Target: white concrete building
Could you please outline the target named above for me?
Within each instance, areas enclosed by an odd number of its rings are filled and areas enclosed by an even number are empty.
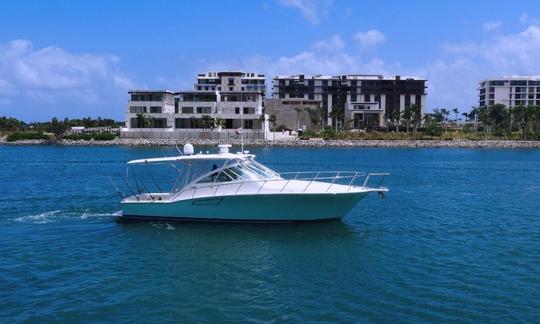
[[[263,138],[265,125],[262,121],[265,89],[265,79],[264,75],[249,72],[209,72],[204,74],[199,74],[193,90],[174,92],[163,90],[149,91],[139,90],[129,91],[130,99],[128,103],[126,128],[122,133],[122,137],[147,137],[170,138],[200,137],[211,138],[230,138],[241,127],[246,138]]]
[[[174,112],[175,104],[175,96],[174,92],[166,90],[133,90],[128,92],[130,96],[127,107],[126,118],[126,128],[130,129],[141,128],[154,128],[158,129],[169,128],[173,127],[173,120],[171,117]]]
[[[480,81],[479,86],[479,107],[490,106],[496,104],[502,104],[508,107],[512,107],[520,105],[526,106],[531,105],[540,105],[540,76],[504,76],[504,77],[488,79]]]

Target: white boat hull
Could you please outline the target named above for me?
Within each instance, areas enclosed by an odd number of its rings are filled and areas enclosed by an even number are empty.
[[[271,222],[304,221],[339,219],[343,217],[363,198],[369,193],[365,191],[361,192],[356,191],[352,192],[335,193],[307,193],[243,194],[203,197],[173,201],[122,201],[122,217],[132,219],[165,219],[203,221],[248,221]]]

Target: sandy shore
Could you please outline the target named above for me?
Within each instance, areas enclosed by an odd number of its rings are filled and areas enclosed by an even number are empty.
[[[314,139],[308,140],[269,141],[257,140],[244,141],[244,146],[267,147],[372,147],[395,148],[502,148],[506,149],[529,148],[540,148],[540,141],[516,141],[494,140],[471,141],[469,140],[331,140]],[[73,146],[167,146],[182,145],[189,142],[197,146],[214,146],[220,144],[231,144],[235,146],[240,146],[240,140],[228,140],[224,141],[214,140],[202,140],[204,139],[186,141],[180,140],[158,139],[117,139],[109,141],[85,141],[63,140],[57,141],[35,140],[26,140],[10,142],[0,139],[0,145],[50,145]]]

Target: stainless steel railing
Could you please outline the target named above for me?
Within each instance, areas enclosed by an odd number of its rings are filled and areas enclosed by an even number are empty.
[[[378,187],[370,188],[375,190],[379,189],[385,191],[388,189],[383,187],[384,179],[390,173],[371,173],[348,171],[305,171],[303,172],[288,172],[280,173],[280,178],[247,180],[233,181],[221,183],[212,183],[204,185],[198,185],[186,187],[181,190],[170,197],[170,201],[192,190],[191,199],[195,198],[197,191],[215,187],[213,194],[209,197],[215,197],[221,187],[239,185],[234,192],[236,195],[245,184],[254,183],[261,183],[260,187],[254,189],[252,193],[260,193],[267,183],[285,182],[279,190],[281,194],[293,180],[304,181],[308,182],[301,192],[305,192],[315,182],[328,182],[328,186],[324,192],[329,192],[333,185],[337,185],[341,179],[351,179],[345,183],[339,183],[348,187],[346,192],[349,192],[359,179],[365,179],[360,187],[367,188],[371,178],[376,176],[381,177]],[[313,173],[315,176],[308,176]]]

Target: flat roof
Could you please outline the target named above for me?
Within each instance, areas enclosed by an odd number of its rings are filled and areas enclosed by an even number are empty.
[[[184,91],[181,91],[174,93],[178,95],[183,94],[216,94],[217,91],[220,95],[231,94],[243,94],[241,95],[250,94],[258,94],[262,95],[261,91],[228,91],[208,90],[188,90]]]
[[[480,82],[492,81],[503,80],[527,80],[538,81],[540,80],[540,76],[538,75],[525,76],[515,75],[512,75],[508,76],[504,76],[489,78],[481,80]]]
[[[129,94],[138,93],[163,93],[174,94],[174,92],[169,90],[129,90],[128,92]]]
[[[304,75],[301,74],[297,75],[278,75],[273,77],[273,79],[289,79],[300,80],[300,76],[302,76],[304,80],[316,79],[327,80],[394,80],[398,77],[403,80],[427,81],[427,79],[418,77],[410,76],[403,76],[399,75],[393,76],[387,76],[371,74],[353,74],[333,75],[335,76],[327,75]],[[342,78],[345,77],[345,79]]]
[[[239,154],[229,153],[207,154],[200,154],[186,155],[169,157],[153,158],[132,160],[127,163],[130,164],[135,164],[158,163],[162,163],[182,161],[201,160],[246,160],[251,157],[256,156],[252,154]]]

